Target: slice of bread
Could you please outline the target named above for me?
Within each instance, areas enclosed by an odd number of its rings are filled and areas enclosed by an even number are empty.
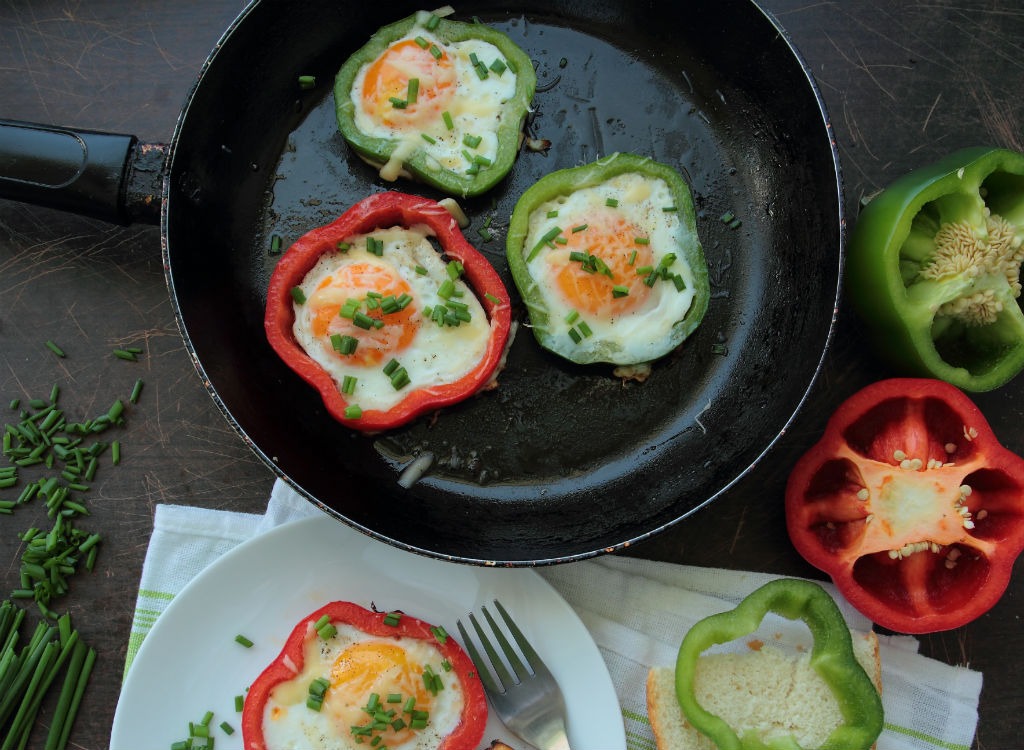
[[[811,666],[809,652],[794,656],[767,645],[745,653],[720,653],[703,655],[698,661],[695,684],[697,701],[708,711],[721,717],[739,733],[748,729],[757,729],[764,738],[785,734],[791,734],[802,748],[817,748],[842,721],[838,705],[829,687]],[[674,667],[654,667],[649,672],[647,682],[647,709],[658,750],[716,750],[716,745],[687,722],[676,698]],[[872,633],[853,632],[854,653],[881,693],[881,671],[877,637]]]

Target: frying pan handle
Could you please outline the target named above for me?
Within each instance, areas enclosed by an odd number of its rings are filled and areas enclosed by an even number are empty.
[[[132,136],[6,120],[0,120],[0,198],[30,203],[89,216],[111,222],[125,224],[137,221],[156,224],[159,220],[161,185],[166,148],[157,144],[141,144]]]

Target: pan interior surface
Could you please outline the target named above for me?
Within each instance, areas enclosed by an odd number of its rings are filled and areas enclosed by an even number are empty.
[[[838,166],[819,98],[801,62],[774,24],[748,0],[713,3],[555,3],[538,5],[459,4],[457,18],[478,19],[505,32],[533,59],[539,80],[529,134],[552,143],[546,151],[523,150],[509,176],[486,196],[459,202],[472,221],[464,233],[493,264],[518,302],[504,258],[504,231],[518,196],[542,175],[617,151],[639,153],[676,167],[691,184],[712,285],[712,299],[703,323],[678,351],[656,364],[646,383],[622,383],[604,366],[576,366],[539,348],[526,326],[521,326],[496,389],[376,438],[357,435],[329,418],[317,394],[278,360],[265,341],[262,323],[267,281],[279,256],[270,250],[274,234],[289,244],[371,193],[391,188],[439,199],[441,194],[412,182],[385,183],[350,151],[337,131],[331,87],[336,69],[376,28],[417,9],[391,5],[384,12],[351,4],[256,3],[232,28],[202,74],[174,138],[165,224],[168,277],[185,337],[214,398],[257,454],[313,501],[352,525],[403,548],[466,562],[523,565],[575,559],[622,547],[675,523],[734,484],[784,432],[816,375],[833,326],[843,249]],[[415,459],[429,467],[407,490],[397,480]],[[299,75],[315,75],[318,85],[308,92],[296,85]],[[495,238],[485,242],[478,230],[486,224]],[[740,219],[739,226],[721,220],[727,213]],[[297,49],[283,40],[303,38]]]

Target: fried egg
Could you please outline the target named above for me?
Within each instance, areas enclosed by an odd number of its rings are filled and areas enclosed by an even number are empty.
[[[371,409],[385,411],[397,405],[413,391],[453,383],[471,373],[485,356],[491,332],[489,318],[469,286],[460,277],[457,261],[446,262],[433,245],[426,226],[384,228],[346,238],[339,249],[322,254],[293,295],[294,322],[292,328],[297,343],[329,374],[348,403],[364,411]]]
[[[446,660],[434,642],[415,638],[374,636],[350,624],[335,623],[337,632],[330,638],[323,638],[313,631],[305,642],[302,668],[290,679],[277,684],[271,691],[263,712],[263,734],[266,747],[276,750],[338,750],[370,747],[376,736],[381,738],[375,746],[406,750],[433,750],[458,727],[465,700],[459,681],[446,668]],[[306,703],[315,680],[325,680],[326,684],[318,710],[311,710]],[[368,706],[378,708],[382,714],[395,713],[372,729],[374,711],[367,711]],[[414,710],[421,720],[414,729]],[[423,679],[426,672],[435,676],[429,680]],[[440,681],[429,689],[427,682]]]
[[[699,283],[706,283],[706,267],[693,268],[684,249],[697,243],[696,257],[703,263],[695,233],[689,229],[671,188],[665,180],[640,171],[625,171],[602,181],[566,191],[533,207],[527,218],[525,239],[509,253],[521,253],[527,274],[515,277],[529,309],[535,333],[543,346],[577,363],[607,362],[617,365],[634,365],[651,362],[673,350],[693,327],[684,323],[694,306]]]
[[[499,130],[508,118],[506,104],[516,99],[519,73],[498,47],[483,39],[469,38],[458,41],[446,41],[431,32],[427,24],[417,23],[408,33],[392,42],[376,58],[359,67],[348,95],[356,128],[364,135],[393,142],[390,158],[380,168],[381,178],[391,181],[407,175],[406,164],[415,153],[423,155],[426,172],[446,171],[470,177],[498,161]],[[525,103],[514,113],[521,118],[525,111]],[[420,14],[423,20],[430,18],[430,14]]]

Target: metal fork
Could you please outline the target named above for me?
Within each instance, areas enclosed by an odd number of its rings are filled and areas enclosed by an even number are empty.
[[[510,671],[473,613],[467,615],[488,658],[482,658],[460,619],[457,624],[464,645],[475,665],[491,704],[498,716],[510,731],[541,750],[570,750],[565,725],[565,701],[556,680],[499,601],[494,600],[494,606],[503,620],[524,658],[523,662],[485,605],[480,609],[506,658]]]

